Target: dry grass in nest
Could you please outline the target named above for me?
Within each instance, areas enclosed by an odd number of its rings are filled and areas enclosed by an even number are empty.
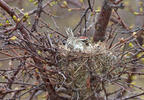
[[[64,85],[65,85],[70,88],[66,90],[67,92],[68,95],[69,93],[72,97],[76,97],[76,94],[74,93],[78,92],[79,93],[79,97],[83,100],[90,96],[91,95],[93,95],[94,91],[101,91],[101,84],[102,86],[101,80],[105,80],[105,85],[109,84],[108,80],[110,81],[111,80],[118,75],[119,72],[120,74],[120,68],[116,68],[115,64],[117,63],[118,59],[114,54],[114,52],[111,52],[109,49],[108,51],[104,45],[94,45],[93,48],[92,52],[77,52],[68,50],[64,48],[60,48],[59,51],[59,61],[58,66],[65,77],[66,78],[64,81],[63,77],[58,75],[57,80]]]

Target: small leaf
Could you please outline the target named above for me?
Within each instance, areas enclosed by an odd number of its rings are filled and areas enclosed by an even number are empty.
[[[1,24],[0,22],[0,26],[3,26],[2,22]]]
[[[135,84],[136,86],[136,82],[132,81],[134,82],[131,82],[131,86],[129,87],[134,87]]]
[[[133,35],[135,37],[137,37],[137,32],[133,32],[132,36]]]
[[[143,64],[144,62],[144,58],[142,58],[140,59]]]
[[[19,88],[17,87],[15,87],[14,90],[19,90]]]
[[[30,16],[29,15],[28,12],[24,13],[25,18],[26,17]]]
[[[128,53],[123,56],[126,58],[130,58],[132,56],[131,53]]]
[[[28,19],[27,21],[28,25],[31,25],[31,23]]]
[[[144,95],[139,97],[141,98],[139,99],[144,100]]]
[[[17,22],[20,22],[20,19],[18,17]]]
[[[134,15],[139,15],[139,13],[137,12],[133,12]]]
[[[53,1],[48,5],[53,6],[57,4],[57,2],[55,1]]]
[[[39,50],[37,50],[37,53],[40,55],[42,52]]]
[[[129,46],[129,47],[133,48],[134,46],[130,41]]]
[[[5,20],[7,21],[5,22],[9,24],[10,23],[9,20]]]
[[[98,13],[101,11],[101,7],[99,7],[95,10],[97,14]]]
[[[136,80],[137,78],[136,74],[135,76],[134,74],[131,78],[131,80]]]
[[[32,4],[37,5],[39,3],[36,1]]]
[[[24,8],[22,8],[21,11],[24,11]]]
[[[135,25],[130,25],[129,27],[131,30],[134,26]]]
[[[15,22],[17,19],[17,18],[14,14],[13,19]]]
[[[14,40],[13,41],[17,39],[17,37],[16,36],[12,36],[10,39],[10,40]]]
[[[140,11],[141,12],[143,12],[143,8],[141,6]]]
[[[28,19],[29,15],[30,14],[26,13],[25,12],[23,20],[24,22]]]
[[[71,12],[73,10],[69,8],[68,11]]]
[[[29,0],[29,2],[34,2],[34,0]]]
[[[137,58],[140,58],[143,54],[144,56],[144,52],[141,52],[137,54]]]
[[[37,69],[34,70],[37,72],[39,72],[39,70]]]
[[[63,1],[63,3],[66,7],[68,5],[67,2],[68,1]]]
[[[85,0],[80,0],[81,3],[85,2],[83,1]]]
[[[54,37],[53,36],[52,32],[50,35],[49,33],[50,38]]]
[[[2,76],[2,79],[6,79],[6,77],[4,76]]]

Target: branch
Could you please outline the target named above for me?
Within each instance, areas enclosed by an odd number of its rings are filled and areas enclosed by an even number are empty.
[[[102,8],[100,14],[98,16],[97,22],[95,24],[95,32],[93,38],[94,42],[98,42],[100,39],[100,41],[104,41],[105,39],[106,30],[108,23],[109,22],[112,11],[113,6],[111,6],[111,4],[116,5],[115,7],[117,7],[117,4],[118,4],[122,1],[124,0],[120,0],[116,2],[114,1],[116,0],[109,0],[111,1],[107,0],[104,0]]]
[[[17,20],[19,17],[14,11],[12,8],[13,7],[10,7],[7,3],[2,0],[0,0],[0,7],[3,8],[13,19],[13,16],[16,16]],[[20,32],[21,32],[24,37],[24,39],[28,40],[26,39],[28,39],[28,34],[26,30],[23,26],[22,22],[20,23],[19,24],[19,28],[18,28]],[[16,22],[14,19],[13,20]]]
[[[104,41],[105,39],[105,35],[107,26],[112,12],[112,9],[110,5],[109,4],[108,0],[104,0],[102,8],[100,14],[98,16],[97,23],[96,21],[95,28],[95,32],[93,38],[94,42],[98,42],[100,39],[100,41]]]
[[[42,10],[42,0],[38,0],[38,5],[36,14],[34,23],[33,23],[32,27],[31,32],[37,31],[36,26],[37,28],[38,23]]]

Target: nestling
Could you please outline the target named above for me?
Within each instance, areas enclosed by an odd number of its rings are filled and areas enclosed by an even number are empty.
[[[73,51],[83,52],[91,48],[92,47],[90,43],[89,44],[89,40],[88,37],[83,36],[77,37],[75,37],[71,29],[68,28],[66,32],[68,36],[68,38],[66,42],[65,47],[67,49],[69,49]]]

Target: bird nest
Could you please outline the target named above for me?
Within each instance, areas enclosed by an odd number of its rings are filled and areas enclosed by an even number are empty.
[[[97,92],[101,90],[101,80],[105,80],[105,85],[109,83],[108,81],[112,80],[117,75],[121,72],[121,69],[115,66],[118,60],[118,58],[115,54],[115,53],[110,50],[107,49],[104,43],[99,43],[92,46],[91,50],[85,51],[75,51],[68,49],[63,46],[59,47],[59,54],[58,58],[59,60],[58,64],[57,64],[60,69],[62,73],[62,76],[58,75],[56,80],[59,80],[60,83],[62,83],[61,86],[65,86],[69,88],[70,89],[66,89],[65,87],[67,93],[75,99],[75,98],[77,94],[75,93],[79,93],[80,100],[84,100],[85,99],[91,95],[93,95],[94,91]],[[57,86],[60,87],[60,86],[61,85]]]

